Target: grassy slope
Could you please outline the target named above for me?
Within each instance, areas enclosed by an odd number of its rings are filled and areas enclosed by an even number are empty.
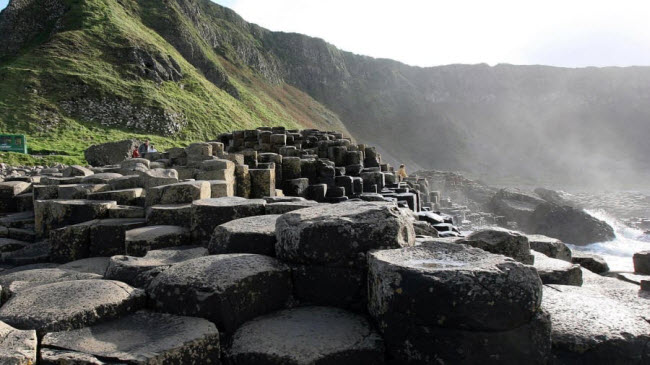
[[[114,0],[65,0],[71,8],[62,19],[63,28],[48,39],[45,34],[14,58],[0,64],[0,132],[23,133],[27,135],[29,147],[34,151],[46,151],[71,156],[81,163],[83,150],[90,144],[133,137],[152,139],[159,148],[185,144],[190,141],[213,138],[218,133],[233,129],[252,128],[264,125],[283,125],[290,128],[307,127],[327,127],[327,120],[337,120],[336,116],[302,92],[284,84],[271,86],[248,69],[232,65],[222,59],[204,44],[203,49],[211,60],[227,68],[231,81],[239,90],[240,100],[234,98],[208,81],[166,41],[142,22],[140,5],[133,0],[122,0],[123,5]],[[178,135],[170,137],[103,126],[64,113],[60,106],[61,101],[83,98],[128,100],[138,105],[184,113],[189,123]],[[135,47],[172,56],[181,66],[183,78],[180,82],[164,82],[160,84],[139,77],[119,60],[118,50],[126,46]],[[147,11],[156,6],[161,13],[170,11],[161,1],[146,1]],[[7,155],[0,155],[0,161],[8,159]],[[196,32],[188,23],[189,32]]]

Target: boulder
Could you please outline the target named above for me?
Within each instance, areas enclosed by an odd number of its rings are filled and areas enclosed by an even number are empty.
[[[207,249],[200,247],[181,246],[179,247],[148,251],[144,257],[138,257],[119,255],[111,257],[107,268],[104,275],[106,279],[121,281],[138,288],[144,288],[160,273],[174,264],[208,255]]]
[[[249,321],[240,327],[233,336],[232,345],[226,352],[227,362],[232,365],[257,364],[384,364],[384,351],[383,340],[373,329],[365,318],[340,309],[324,307],[302,307],[278,312]]]
[[[520,227],[525,229],[527,226],[533,213],[538,206],[546,202],[534,194],[524,192],[517,189],[511,189],[502,189],[496,193],[488,204],[493,213],[499,216],[504,216],[509,221],[517,222]]]
[[[641,274],[650,275],[650,251],[642,251],[634,254],[633,256],[634,272]]]
[[[582,271],[580,265],[574,264],[561,260],[551,258],[543,254],[533,251],[533,254],[535,258],[534,265],[544,285],[545,284],[550,284],[569,285],[582,286]]]
[[[571,262],[572,253],[570,249],[560,240],[542,235],[525,235],[528,239],[530,246],[532,250],[539,252],[549,257],[566,261]]]
[[[528,240],[525,235],[517,232],[495,227],[477,231],[469,235],[464,239],[457,242],[479,248],[492,253],[504,255],[526,264],[533,264],[533,259],[530,253],[530,248]]]
[[[157,311],[205,318],[215,323],[220,330],[231,333],[243,323],[255,317],[283,308],[291,293],[290,269],[278,260],[266,256],[249,254],[229,254],[202,257],[175,264],[158,275],[147,288],[153,306]]]
[[[545,286],[542,304],[543,308],[551,314],[553,359],[555,364],[645,364],[650,357],[650,324],[625,304],[612,299],[589,288],[559,285]]]
[[[32,365],[37,363],[37,336],[35,330],[19,330],[12,327],[5,323],[0,322],[0,363],[10,365]]]
[[[613,228],[606,223],[592,216],[585,211],[568,206],[560,206],[547,203],[538,206],[530,217],[528,228],[529,232],[548,236],[560,239],[564,242],[577,245],[585,245],[593,243],[611,241],[616,237]]]
[[[102,279],[101,275],[80,272],[76,271],[57,268],[44,268],[40,269],[24,270],[0,276],[0,286],[2,289],[2,297],[6,299],[20,291],[41,285],[58,282],[77,280],[85,280]]]
[[[118,204],[114,201],[75,200],[60,200],[44,200],[35,202],[35,231],[38,236],[42,237],[52,230],[69,225],[107,217],[109,208],[115,207]]]
[[[191,241],[189,230],[186,227],[161,225],[162,226],[147,226],[126,231],[125,236],[125,250],[127,255],[136,256],[143,256],[150,250],[189,245]]]
[[[578,264],[586,269],[598,274],[604,273],[609,271],[609,267],[605,260],[601,256],[593,254],[582,252],[574,251],[572,254],[572,258],[571,263]]]
[[[122,141],[105,143],[101,144],[93,145],[84,151],[84,156],[86,160],[90,165],[94,166],[115,165],[130,157],[134,149],[136,149],[139,145],[138,141],[134,140],[124,140]]]
[[[226,198],[205,199],[192,202],[192,219],[191,230],[193,239],[197,243],[208,244],[215,229],[219,225],[236,219],[265,214],[264,208],[266,201],[259,199],[247,199],[239,197],[224,197]]]
[[[241,253],[248,253],[275,256],[275,245],[276,241],[275,230],[276,222],[280,215],[266,215],[262,216],[256,216],[237,219],[220,225],[216,227],[213,234],[208,247],[210,254]]]
[[[499,331],[513,329],[529,322],[538,312],[541,300],[542,283],[535,269],[501,255],[495,255],[479,249],[453,243],[436,242],[410,248],[376,251],[369,253],[369,312],[380,321],[396,314],[408,315],[411,321],[420,325],[470,330]]]
[[[0,320],[14,327],[21,329],[35,329],[39,335],[54,331],[65,331],[88,326],[100,322],[118,318],[130,312],[136,311],[145,305],[146,297],[142,290],[135,289],[122,282],[103,280],[73,280],[41,285],[20,291],[0,308]]]
[[[63,173],[63,177],[75,177],[79,176],[82,177],[89,176],[94,174],[94,172],[88,168],[77,165],[72,165],[67,167],[61,172]]]
[[[415,239],[414,229],[408,215],[394,205],[383,203],[357,202],[348,202],[332,205],[320,205],[287,213],[281,216],[276,222],[276,255],[284,260],[296,263],[329,264],[344,264],[350,258],[373,249],[394,248],[414,245]]]
[[[159,186],[147,189],[146,196],[146,205],[149,206],[161,204],[184,204],[191,203],[196,200],[205,199],[210,198],[210,183],[206,181],[191,181]]]

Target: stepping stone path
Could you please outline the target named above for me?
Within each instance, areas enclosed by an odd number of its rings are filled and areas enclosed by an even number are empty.
[[[220,351],[219,333],[214,324],[204,319],[189,317],[183,317],[166,314],[145,312],[137,312],[116,320],[70,331],[48,333],[42,340],[40,353],[43,362],[47,364],[73,363],[90,364],[104,364],[105,359],[110,359],[111,363],[115,362],[133,364],[219,364]]]
[[[219,329],[231,334],[241,324],[257,316],[283,308],[291,293],[291,281],[289,267],[277,260],[266,256],[249,254],[231,254],[201,257],[176,264],[161,273],[152,281],[147,290],[155,309],[166,313],[202,317],[215,323]]]
[[[233,336],[232,345],[226,353],[228,363],[233,365],[256,364],[325,364],[331,363],[346,364],[382,364],[384,360],[384,350],[382,338],[365,318],[337,308],[319,307],[302,307],[278,312],[251,320],[240,327]]]

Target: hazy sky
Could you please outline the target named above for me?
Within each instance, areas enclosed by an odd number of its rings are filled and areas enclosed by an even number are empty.
[[[586,66],[603,66],[650,65],[650,1],[624,0],[611,1],[591,0],[449,0],[445,1],[427,0],[214,0],[218,3],[232,8],[247,20],[273,30],[297,32],[319,37],[345,50],[376,57],[392,58],[412,65],[429,66],[454,63],[485,63],[542,64],[573,67]],[[0,8],[4,8],[8,0],[0,0]]]

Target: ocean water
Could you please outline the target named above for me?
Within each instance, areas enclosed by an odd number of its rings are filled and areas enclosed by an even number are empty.
[[[632,256],[637,252],[646,250],[650,250],[650,235],[645,234],[644,231],[627,226],[621,221],[612,215],[601,209],[590,210],[586,209],[585,211],[595,217],[608,223],[615,231],[616,238],[611,241],[592,244],[585,246],[568,245],[572,250],[593,253],[601,256],[605,259],[609,266],[611,271],[633,272],[633,265]]]

